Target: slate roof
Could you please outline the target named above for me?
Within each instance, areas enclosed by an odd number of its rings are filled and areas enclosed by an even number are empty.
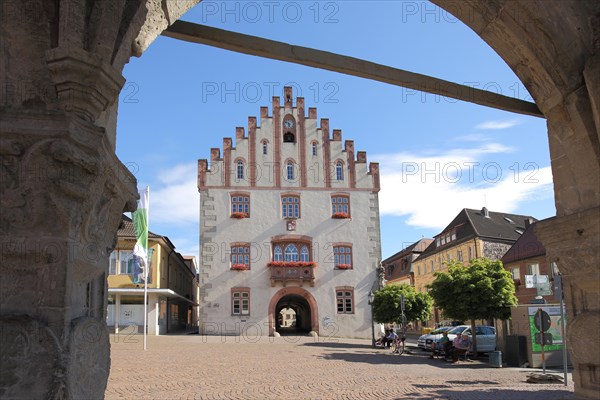
[[[512,244],[518,240],[526,229],[526,219],[536,223],[537,220],[530,216],[488,211],[485,207],[481,210],[467,209],[463,209],[446,228],[434,237],[436,238],[445,234],[453,230],[456,232],[456,239],[450,242],[440,246],[436,246],[436,241],[432,242],[427,248],[419,257],[426,257],[465,241],[477,237],[488,241]]]
[[[433,239],[423,238],[418,241],[403,249],[393,255],[382,261],[382,264],[386,264],[395,260],[403,257],[411,253],[420,253],[425,250],[430,243],[431,243]]]
[[[500,260],[504,263],[508,263],[544,255],[546,254],[546,250],[542,243],[538,239],[535,233],[535,224],[531,224],[521,236],[505,254]]]

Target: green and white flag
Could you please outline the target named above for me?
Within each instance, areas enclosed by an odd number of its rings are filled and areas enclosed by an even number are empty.
[[[138,202],[138,207],[136,211],[132,213],[132,218],[136,234],[136,243],[133,250],[134,262],[134,271],[133,282],[137,284],[142,282],[147,283],[148,277],[148,222],[149,200],[149,187],[146,187],[144,190],[139,192],[140,198]]]

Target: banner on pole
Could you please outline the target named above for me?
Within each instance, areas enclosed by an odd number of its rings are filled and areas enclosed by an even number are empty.
[[[148,254],[148,222],[149,200],[149,187],[146,187],[144,190],[139,192],[140,198],[138,202],[138,207],[136,211],[131,214],[136,235],[136,242],[134,246],[133,253],[134,264],[133,279],[133,284],[149,283],[149,268],[150,264]]]

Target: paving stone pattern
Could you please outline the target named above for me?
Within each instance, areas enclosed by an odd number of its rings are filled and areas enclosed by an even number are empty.
[[[189,335],[148,337],[148,350],[144,352],[141,336],[111,336],[111,371],[105,399],[342,399],[376,399],[533,400],[574,399],[572,382],[566,387],[561,384],[534,385],[525,382],[527,374],[537,370],[510,368],[494,368],[482,361],[460,362],[456,364],[428,358],[428,354],[413,348],[411,354],[399,356],[383,349],[371,349],[370,341],[295,337],[266,338],[250,337],[212,337]]]

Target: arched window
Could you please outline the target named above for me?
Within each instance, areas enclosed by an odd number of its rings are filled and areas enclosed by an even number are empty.
[[[263,141],[262,144],[262,153],[263,155],[267,155],[268,153],[268,145],[267,141]]]
[[[289,180],[293,180],[294,178],[294,165],[292,161],[288,161],[287,164],[287,179]]]
[[[305,262],[311,261],[310,260],[309,251],[307,247],[308,246],[302,246],[300,254],[300,261]]]
[[[285,247],[284,256],[284,261],[288,262],[291,261],[298,261],[299,257],[298,256],[298,252],[297,248],[294,244],[290,244]]]
[[[312,142],[312,157],[317,156],[317,142]]]
[[[283,258],[281,246],[277,245],[276,247],[275,245],[274,252],[273,261],[283,261]]]
[[[237,179],[244,179],[244,165],[242,160],[238,160],[237,163]]]
[[[341,161],[338,161],[336,164],[336,179],[339,181],[344,180],[343,167],[343,165]]]

